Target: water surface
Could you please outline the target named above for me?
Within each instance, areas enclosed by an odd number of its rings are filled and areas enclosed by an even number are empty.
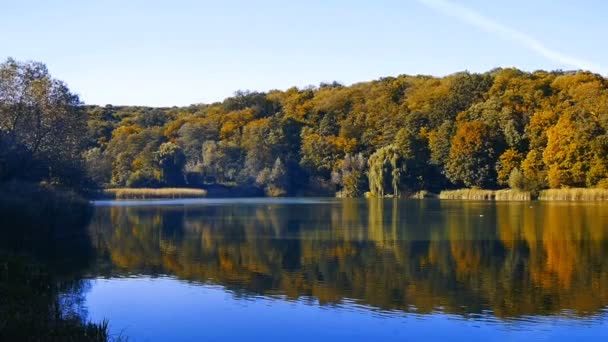
[[[408,338],[478,340],[510,339],[515,340],[600,340],[608,338],[608,205],[599,203],[505,203],[446,201],[294,199],[212,199],[161,201],[99,202],[89,229],[96,257],[85,278],[90,279],[84,302],[91,320],[108,319],[113,333],[128,336],[129,340],[218,340],[252,338],[303,340],[402,340]]]

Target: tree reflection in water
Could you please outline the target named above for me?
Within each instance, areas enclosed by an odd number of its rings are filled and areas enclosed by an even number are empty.
[[[317,297],[321,304],[338,303],[346,298],[381,309],[428,313],[440,309],[448,313],[467,315],[490,311],[496,317],[509,318],[525,315],[566,315],[585,316],[597,313],[608,305],[608,205],[595,203],[510,203],[371,200],[345,200],[314,204],[245,204],[166,206],[160,207],[98,207],[90,228],[98,252],[97,275],[116,276],[136,273],[149,275],[168,274],[191,281],[220,284],[240,293],[272,296],[281,295],[294,299],[304,296]]]
[[[86,233],[86,222],[69,218],[59,218],[54,222],[46,221],[40,217],[18,220],[20,213],[14,217],[2,216],[0,219],[0,250],[0,341],[104,341],[108,340],[108,322],[89,322],[86,308],[84,304],[85,295],[90,285],[84,276],[95,260],[94,250]],[[62,229],[69,225],[70,229]],[[55,230],[52,226],[60,228]]]

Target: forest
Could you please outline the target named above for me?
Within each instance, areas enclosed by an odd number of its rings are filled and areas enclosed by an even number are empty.
[[[459,72],[444,77],[399,75],[347,86],[336,82],[264,92],[240,91],[220,102],[168,108],[85,105],[63,82],[53,78],[43,63],[8,60],[0,65],[0,181],[46,182],[55,186],[81,190],[128,187],[137,188],[181,187],[223,190],[240,194],[275,196],[307,195],[370,196],[406,196],[422,190],[436,193],[445,189],[467,188],[496,189],[508,188],[533,192],[551,188],[608,188],[608,80],[600,75],[584,71],[541,71],[527,72],[512,68],[499,68],[483,73]]]

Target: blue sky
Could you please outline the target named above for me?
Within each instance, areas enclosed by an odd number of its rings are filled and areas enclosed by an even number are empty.
[[[186,1],[120,0],[97,1],[67,0],[48,1],[0,0],[0,60],[8,57],[45,62],[54,76],[65,81],[87,104],[143,105],[166,106],[219,101],[240,89],[258,90],[281,89],[336,80],[346,84],[402,74],[421,74],[444,75],[463,70],[481,72],[500,66],[513,66],[524,70],[549,69],[587,69],[608,75],[607,20],[608,2],[600,0],[520,0],[498,1],[476,0],[319,0],[297,1],[263,0]]]

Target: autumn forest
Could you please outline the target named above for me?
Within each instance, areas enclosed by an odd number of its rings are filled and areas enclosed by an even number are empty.
[[[454,188],[515,189],[535,192],[548,188],[589,187],[608,188],[608,80],[597,74],[583,71],[526,72],[515,69],[496,69],[483,73],[460,72],[443,77],[400,75],[346,86],[336,82],[301,88],[263,92],[239,91],[221,102],[169,108],[85,105],[63,82],[53,79],[42,63],[24,63],[9,59],[0,66],[0,180],[44,181],[57,185],[80,189],[123,187],[181,187],[213,189],[221,194],[283,196],[287,195],[392,196],[404,196],[422,190],[434,192]]]

